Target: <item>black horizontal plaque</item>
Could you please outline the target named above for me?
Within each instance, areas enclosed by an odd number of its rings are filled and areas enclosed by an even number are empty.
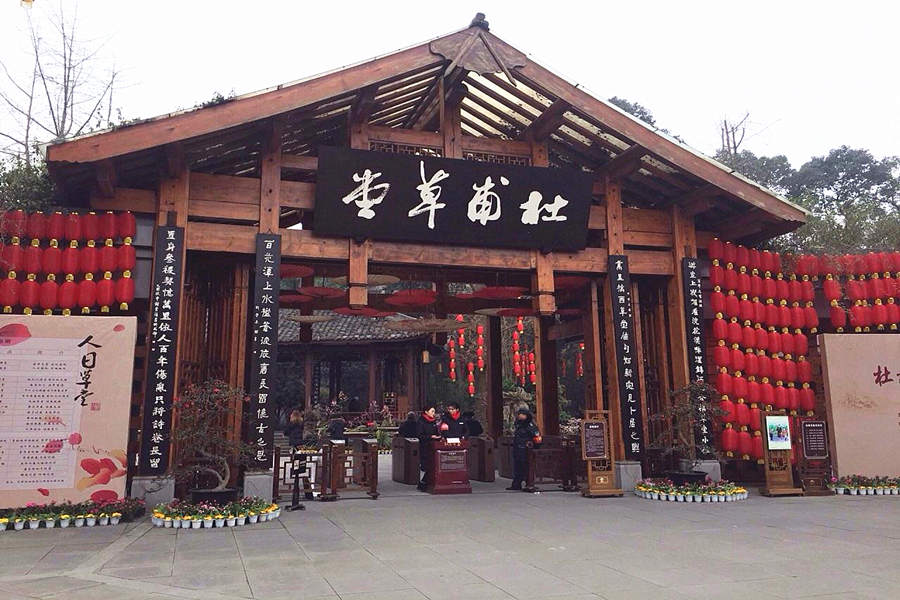
[[[582,449],[583,459],[587,460],[594,459],[608,459],[606,422],[600,420],[584,421],[582,432]]]
[[[828,446],[825,421],[817,420],[804,420],[801,425],[802,441],[804,456],[808,459],[824,459],[828,457]]]
[[[574,170],[506,165],[466,160],[406,155],[341,148],[321,147],[319,151],[313,230],[316,234],[401,241],[571,251],[583,249],[586,244],[592,184],[591,176]]]

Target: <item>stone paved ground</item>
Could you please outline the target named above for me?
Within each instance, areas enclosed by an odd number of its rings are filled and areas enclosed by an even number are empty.
[[[525,598],[581,599],[822,598],[900,598],[900,497],[765,498],[754,496],[742,503],[705,505],[654,502],[633,497],[588,500],[562,491],[535,495],[501,491],[504,479],[495,484],[476,484],[477,493],[467,496],[428,497],[394,484],[385,484],[380,500],[344,500],[333,503],[308,503],[306,512],[283,513],[279,521],[234,529],[192,530],[153,529],[147,521],[104,528],[7,532],[0,534],[0,600],[51,598],[78,600],[129,600],[187,598],[466,600]]]

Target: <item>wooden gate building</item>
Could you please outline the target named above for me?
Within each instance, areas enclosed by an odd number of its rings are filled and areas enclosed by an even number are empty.
[[[587,408],[609,410],[616,456],[645,461],[648,417],[665,399],[665,391],[685,385],[697,375],[689,362],[690,323],[684,259],[697,258],[713,236],[751,244],[797,228],[806,220],[804,210],[560,77],[492,33],[481,17],[462,30],[327,74],[50,145],[45,152],[50,172],[69,204],[98,211],[130,210],[159,231],[184,231],[185,274],[174,294],[181,299],[176,380],[179,385],[213,374],[249,389],[252,337],[258,234],[280,235],[280,262],[311,266],[316,276],[347,276],[349,286],[339,297],[316,298],[304,311],[349,307],[391,308],[385,296],[367,289],[369,275],[384,274],[431,287],[437,298],[426,312],[440,316],[505,306],[535,317],[538,424],[550,435],[558,427],[555,346],[558,341],[583,336]],[[477,196],[504,202],[503,168],[553,187],[587,179],[584,222],[548,223],[567,233],[547,241],[501,243],[499,236],[462,244],[471,228],[493,226],[491,208],[476,206],[475,219],[464,220],[466,203]],[[404,203],[397,226],[447,218],[457,204],[464,225],[449,233],[439,225],[420,240],[398,239],[393,231],[365,233],[368,221],[354,217],[345,234],[334,231],[333,210],[398,211],[390,201],[362,206],[363,193],[329,197],[336,177],[345,176],[349,185],[369,185],[368,200],[379,199],[377,169],[340,172],[342,165],[371,158],[385,174],[403,161],[422,159],[422,173],[415,172],[408,190],[425,204],[417,215]],[[530,219],[524,213],[534,196],[512,198],[502,207],[518,227],[541,226],[564,213],[552,196],[539,196]],[[448,187],[457,173],[494,173],[493,190],[466,185],[466,197],[452,196],[449,186],[439,200],[448,207],[433,211],[437,166],[449,172]],[[506,301],[448,292],[453,282],[526,287],[527,294]],[[499,353],[488,351],[486,373],[492,404],[486,428],[496,433],[500,426]],[[142,442],[140,412],[153,404],[142,383],[135,384],[135,444]],[[486,333],[489,346],[499,334],[499,319],[493,317]],[[149,376],[150,369],[139,363],[134,374],[139,383]],[[582,205],[574,198],[565,198],[572,212]],[[431,190],[430,204],[417,184]],[[140,320],[151,322],[150,304]],[[569,238],[584,241],[572,250]],[[150,297],[156,281],[143,291]]]

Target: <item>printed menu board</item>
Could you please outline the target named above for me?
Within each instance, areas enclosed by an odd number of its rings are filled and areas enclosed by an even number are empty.
[[[136,326],[135,317],[101,317],[22,315],[0,315],[0,507],[19,507],[31,502],[41,503],[119,498],[124,494],[127,463],[126,452]]]

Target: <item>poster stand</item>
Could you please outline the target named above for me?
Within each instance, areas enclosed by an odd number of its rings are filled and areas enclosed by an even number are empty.
[[[602,410],[585,410],[581,431],[581,441],[582,455],[587,467],[587,477],[586,484],[582,491],[582,495],[586,497],[598,497],[623,496],[623,491],[615,486],[614,465],[615,467],[614,451],[609,439],[608,411]]]
[[[769,448],[773,443],[769,436],[769,417],[786,417],[785,410],[771,412],[767,411],[762,411],[762,421],[765,425],[763,435],[765,486],[759,489],[762,496],[780,496],[803,495],[804,491],[794,485],[791,461],[790,436],[788,436],[787,449],[775,449]]]
[[[835,493],[827,487],[828,480],[831,474],[831,467],[828,446],[827,426],[825,420],[809,419],[803,419],[800,426],[801,452],[799,457],[798,468],[801,484],[805,495],[812,496],[829,496]]]

